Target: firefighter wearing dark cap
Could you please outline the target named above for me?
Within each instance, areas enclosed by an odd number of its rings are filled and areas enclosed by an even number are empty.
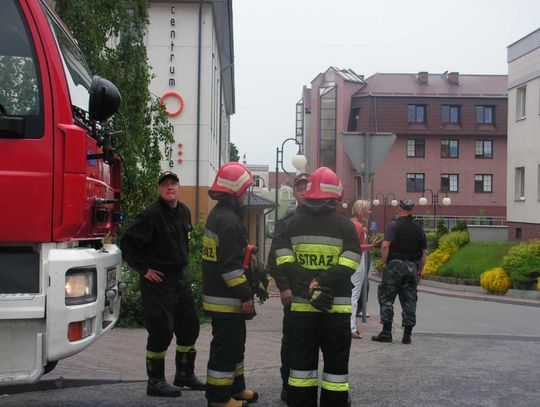
[[[336,207],[343,197],[343,188],[338,176],[330,168],[322,167],[314,171],[308,181],[304,204],[291,219],[279,236],[275,246],[277,271],[286,276],[293,295],[291,306],[291,334],[292,350],[291,365],[288,382],[288,405],[295,407],[312,407],[317,405],[319,379],[318,372],[319,348],[323,353],[324,365],[321,378],[320,407],[346,407],[349,403],[348,363],[351,341],[350,318],[352,309],[351,302],[351,276],[358,267],[360,256],[359,241],[353,224],[347,217],[337,212]]]
[[[280,297],[284,310],[282,329],[282,338],[280,355],[281,357],[281,366],[280,370],[282,381],[282,388],[280,396],[281,400],[287,402],[288,400],[288,382],[290,366],[291,352],[291,342],[290,337],[291,327],[290,310],[292,299],[292,292],[291,287],[286,276],[280,274],[276,267],[275,258],[275,244],[280,231],[284,229],[292,218],[300,209],[304,202],[304,196],[309,178],[309,174],[305,173],[296,174],[293,184],[293,196],[295,197],[297,204],[296,208],[279,221],[272,243],[268,260],[271,275],[274,279],[276,285],[280,292]]]
[[[258,392],[246,389],[244,374],[244,355],[246,335],[246,321],[255,315],[252,289],[243,268],[243,257],[248,244],[248,235],[242,221],[244,195],[253,182],[253,178],[249,170],[240,163],[230,162],[221,166],[208,193],[211,199],[216,200],[217,204],[208,215],[203,238],[203,307],[205,312],[212,320],[212,339],[207,371],[207,384],[206,395],[209,407],[241,407],[258,400]]]
[[[381,246],[381,254],[384,271],[381,283],[378,288],[378,299],[380,306],[381,323],[383,324],[383,330],[377,335],[372,337],[372,341],[383,342],[392,342],[393,305],[397,295],[402,308],[402,325],[404,329],[402,344],[410,344],[412,330],[416,323],[417,284],[423,275],[423,269],[427,255],[427,241],[425,233],[421,226],[413,220],[411,212],[414,206],[414,202],[408,199],[400,201],[398,212],[398,218],[389,223],[385,231],[384,239]]]
[[[196,351],[194,346],[199,334],[199,322],[190,281],[186,278],[185,270],[189,260],[189,234],[192,229],[190,210],[182,202],[178,201],[179,187],[179,180],[177,175],[169,170],[159,176],[158,185],[159,198],[138,216],[126,231],[121,241],[122,254],[127,263],[140,274],[140,286],[142,297],[142,311],[148,335],[146,350],[146,364],[148,377],[147,394],[152,396],[177,397],[181,395],[179,387],[186,386],[196,390],[204,390],[205,386],[194,374]],[[165,381],[165,355],[174,333],[176,337],[176,373],[173,387]]]

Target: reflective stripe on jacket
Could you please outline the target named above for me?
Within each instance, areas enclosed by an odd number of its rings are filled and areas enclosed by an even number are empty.
[[[202,257],[203,275],[203,308],[206,314],[211,317],[228,316],[235,316],[245,319],[252,318],[251,314],[241,314],[241,303],[252,298],[252,291],[242,266],[244,252],[247,245],[247,234],[240,217],[232,204],[227,201],[219,201],[210,213],[207,219],[203,239]]]

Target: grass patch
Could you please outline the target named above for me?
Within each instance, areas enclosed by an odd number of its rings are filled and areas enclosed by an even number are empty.
[[[480,275],[484,272],[495,267],[500,267],[502,263],[502,259],[506,254],[510,248],[517,244],[515,242],[470,242],[464,246],[450,257],[448,261],[435,273],[440,276],[475,279],[480,279]]]

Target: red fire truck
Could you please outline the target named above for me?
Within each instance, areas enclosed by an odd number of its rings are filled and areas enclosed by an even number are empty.
[[[91,74],[81,52],[67,29],[54,12],[43,0],[2,0],[0,16],[0,385],[33,382],[56,365],[57,361],[81,351],[114,325],[119,313],[121,292],[125,285],[119,281],[121,270],[121,253],[116,245],[106,243],[123,216],[120,210],[120,171],[107,121],[119,108],[121,100],[118,90],[111,82]]]

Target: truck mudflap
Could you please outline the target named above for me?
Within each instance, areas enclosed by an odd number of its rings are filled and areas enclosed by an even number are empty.
[[[101,250],[88,248],[66,249],[54,249],[48,252],[48,273],[50,281],[47,293],[46,306],[46,353],[47,361],[56,361],[79,352],[91,344],[105,332],[113,327],[118,318],[120,310],[120,292],[119,288],[121,273],[121,253],[117,245],[105,245]]]

